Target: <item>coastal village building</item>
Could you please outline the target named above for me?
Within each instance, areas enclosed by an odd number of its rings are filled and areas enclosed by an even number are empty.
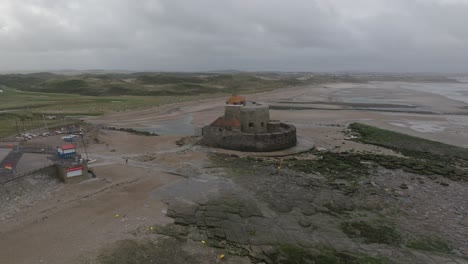
[[[67,158],[74,157],[76,154],[76,146],[72,144],[68,144],[64,145],[57,147],[57,155],[62,158]]]

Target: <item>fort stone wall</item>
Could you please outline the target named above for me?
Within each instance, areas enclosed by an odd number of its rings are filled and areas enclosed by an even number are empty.
[[[285,124],[278,121],[270,121],[269,106],[266,104],[254,102],[247,102],[242,96],[233,95],[226,103],[224,116],[217,119],[211,124],[202,128],[202,134],[203,138],[201,143],[207,146],[234,150],[254,152],[261,152],[276,151],[294,147],[297,142],[295,126]]]
[[[279,131],[262,133],[245,133],[238,129],[234,129],[229,127],[221,127],[207,126],[202,129],[203,138],[202,140],[202,144],[212,147],[251,152],[262,152],[277,151],[293,147],[297,144],[296,133],[296,129],[294,126],[281,123]]]

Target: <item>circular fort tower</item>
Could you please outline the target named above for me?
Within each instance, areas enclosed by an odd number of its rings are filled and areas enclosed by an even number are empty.
[[[240,113],[241,109],[244,105],[246,102],[245,98],[241,96],[237,95],[233,95],[226,101],[225,112],[224,118],[228,119],[232,119],[236,118],[236,119],[240,120]]]
[[[275,151],[290,148],[296,145],[296,129],[294,126],[270,120],[269,109],[269,105],[256,102],[247,102],[242,96],[234,95],[226,101],[225,111],[224,116],[218,118],[210,125],[203,127],[202,132],[203,138],[201,143],[208,146],[235,150],[257,152]]]

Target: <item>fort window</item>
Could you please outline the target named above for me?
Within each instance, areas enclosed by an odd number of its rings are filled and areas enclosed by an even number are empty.
[[[261,122],[261,127],[264,127],[264,122]]]
[[[249,127],[252,128],[254,127],[254,123],[249,123]]]

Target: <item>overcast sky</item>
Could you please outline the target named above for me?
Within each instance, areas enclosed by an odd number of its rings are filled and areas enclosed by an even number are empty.
[[[245,70],[325,71],[468,72],[468,0],[0,0],[0,71],[24,70],[79,69],[104,69],[174,71],[193,71],[234,69]]]

